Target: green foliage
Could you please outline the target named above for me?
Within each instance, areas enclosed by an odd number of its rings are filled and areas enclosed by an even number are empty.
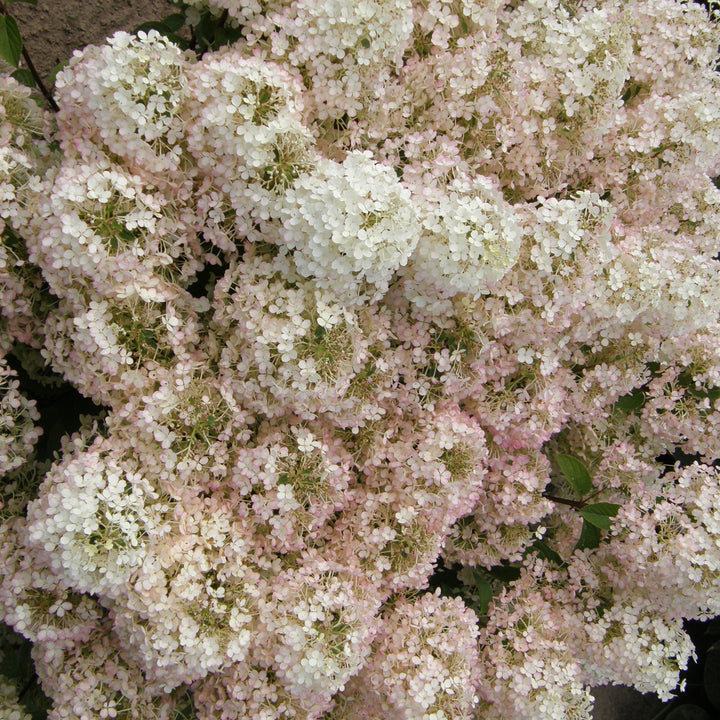
[[[600,529],[586,520],[584,518],[580,536],[574,548],[579,550],[588,549],[593,549],[599,547],[602,538],[602,534]]]
[[[707,399],[712,407],[720,397],[720,387],[707,387],[696,384],[692,367],[687,367],[678,375],[676,382],[678,387],[684,390],[686,397],[701,401]],[[643,408],[647,399],[645,392],[649,382],[619,398],[614,407],[626,413],[630,414]],[[651,380],[661,376],[663,368],[657,363],[648,363],[647,368],[651,374]]]
[[[683,371],[678,377],[677,382],[679,386],[685,390],[686,394],[699,400],[708,399],[711,405],[720,398],[720,388],[716,387],[704,388],[697,386],[694,380],[691,367]]]
[[[554,458],[563,475],[577,495],[582,497],[588,494],[592,489],[592,480],[589,472],[585,465],[578,459],[568,455],[562,454],[556,454]]]
[[[630,393],[619,398],[615,405],[619,409],[625,412],[630,413],[643,407],[645,403],[645,396],[643,390],[639,388],[637,388]]]
[[[66,67],[68,63],[66,62],[62,62],[58,64],[51,70],[49,78],[50,85],[54,87],[56,79],[58,73]]]
[[[503,560],[503,564],[494,567],[488,571],[489,575],[498,580],[504,583],[509,583],[519,579],[521,574],[521,571],[518,563],[508,563]]]
[[[185,25],[186,19],[184,13],[173,13],[163,18],[164,19],[160,22],[172,32],[177,32]]]
[[[36,82],[34,77],[30,71],[23,68],[19,68],[10,75],[21,84],[26,86],[30,88],[36,88]]]
[[[598,492],[591,494],[593,487],[592,477],[586,465],[579,459],[570,455],[558,453],[552,456],[554,462],[573,491],[581,500],[574,500],[547,495],[550,500],[573,507],[583,519],[581,533],[575,545],[575,549],[594,549],[600,545],[602,538],[602,531],[609,531],[612,525],[612,518],[617,515],[620,505],[607,502],[599,502],[590,504],[588,500]],[[536,542],[534,548],[538,550],[541,556],[551,560],[556,561],[549,552],[556,554],[549,548],[538,548]]]
[[[559,567],[563,567],[565,563],[559,554],[546,542],[542,540],[537,540],[531,547],[530,549],[536,551],[541,558],[555,563]]]
[[[179,691],[174,691],[180,694],[174,713],[173,720],[196,720],[197,716],[194,705],[192,693],[188,690],[183,691],[182,689]]]
[[[195,51],[200,57],[207,52],[217,50],[238,40],[242,35],[242,28],[238,27],[234,28],[227,24],[227,13],[225,13],[218,18],[209,12],[201,14],[200,22],[194,27]]]
[[[609,530],[612,524],[611,518],[617,515],[620,506],[613,503],[602,502],[588,505],[578,510],[580,514],[586,522],[600,529]]]
[[[14,67],[18,67],[19,61],[22,51],[22,42],[19,30],[15,19],[9,15],[0,15],[0,57]]]
[[[216,50],[237,40],[242,36],[242,27],[232,27],[228,22],[228,14],[226,10],[219,16],[208,10],[201,13],[199,22],[191,27],[191,38],[189,46],[200,57],[209,51]],[[181,0],[173,0],[173,4],[177,6],[180,12],[176,14],[186,18],[189,6]],[[168,17],[163,22],[167,23]]]
[[[478,604],[476,610],[480,616],[487,616],[491,600],[492,601],[494,594],[493,586],[480,572],[476,571],[474,574],[475,584],[475,592],[478,598]]]

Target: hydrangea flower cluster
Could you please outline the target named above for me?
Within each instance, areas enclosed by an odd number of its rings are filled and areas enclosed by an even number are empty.
[[[57,78],[58,116],[50,118],[11,77],[0,77],[0,566],[0,620],[33,642],[33,657],[54,720],[112,718],[303,720],[517,720],[590,719],[592,685],[619,682],[669,698],[694,650],[681,622],[720,614],[720,439],[720,189],[720,81],[715,66],[720,29],[703,8],[675,0],[513,1],[449,0],[192,0],[190,13],[224,15],[241,30],[236,43],[198,58],[156,32],[118,33],[103,46],[79,50]],[[99,408],[48,463],[35,456],[40,414],[11,364],[31,352]],[[14,690],[0,679],[0,707],[23,720]],[[683,468],[667,459],[680,451],[696,461]]]

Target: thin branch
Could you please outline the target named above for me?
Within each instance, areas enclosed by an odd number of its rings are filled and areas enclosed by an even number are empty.
[[[22,55],[25,62],[36,83],[38,88],[46,100],[51,109],[55,112],[59,112],[59,107],[43,82],[32,61],[24,42],[22,44]],[[0,0],[0,10],[2,14],[8,16],[9,14],[3,0]]]
[[[42,93],[51,109],[55,112],[59,112],[59,107],[53,97],[44,84],[34,65],[24,44],[23,43],[22,51],[23,57],[41,93]]]
[[[583,501],[579,501],[563,498],[548,494],[544,494],[543,497],[554,502],[559,504],[563,504],[577,509],[583,509],[587,503]]]

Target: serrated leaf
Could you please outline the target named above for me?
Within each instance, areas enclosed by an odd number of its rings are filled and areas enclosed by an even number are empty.
[[[583,520],[583,523],[580,536],[575,546],[575,549],[594,549],[599,547],[602,535],[600,529],[590,523],[586,520]]]
[[[554,458],[560,469],[563,475],[576,493],[581,497],[589,493],[592,489],[592,479],[589,472],[583,463],[578,459],[568,455],[562,454],[556,454]]]
[[[17,68],[22,51],[22,42],[19,30],[16,21],[12,16],[6,15],[0,15],[0,57],[13,66]]]
[[[30,71],[21,67],[10,75],[21,84],[31,88],[35,88],[36,84],[35,79]]]
[[[601,502],[585,506],[579,510],[580,515],[589,523],[600,529],[609,530],[612,524],[611,518],[617,515],[620,506],[612,503]]]
[[[720,711],[720,642],[716,642],[708,648],[703,674],[704,685],[705,693],[709,701],[716,710]]]

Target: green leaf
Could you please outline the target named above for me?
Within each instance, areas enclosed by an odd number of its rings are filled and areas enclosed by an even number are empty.
[[[587,520],[583,520],[583,523],[580,536],[575,546],[575,549],[593,549],[599,547],[601,539],[601,533],[600,529],[591,524]]]
[[[147,33],[151,30],[156,30],[162,34],[168,31],[168,28],[160,21],[147,21],[139,25],[133,30],[133,34],[136,34],[142,31]]]
[[[19,2],[32,5],[35,6],[37,5],[37,0],[8,0],[8,4],[11,4]]]
[[[22,68],[13,72],[11,76],[21,84],[31,88],[35,88],[36,84],[35,79],[30,71],[26,69]]]
[[[479,573],[475,573],[475,588],[479,598],[479,607],[478,605],[479,614],[483,615],[487,615],[490,603],[493,597],[493,589],[491,583],[486,578],[482,577]]]
[[[163,18],[162,23],[168,30],[172,32],[176,32],[184,26],[185,22],[185,15],[182,13],[173,13]]]
[[[545,542],[541,540],[537,540],[530,548],[537,551],[539,556],[554,563],[559,566],[563,566],[565,564],[560,555]]]
[[[201,18],[195,27],[195,35],[198,41],[203,43],[209,45],[214,37],[217,25],[217,20],[209,13],[207,12],[202,14]]]
[[[504,582],[512,582],[518,579],[521,574],[520,567],[516,564],[505,564],[503,565],[496,566],[488,570],[488,572],[492,577]]]
[[[616,407],[626,412],[630,412],[642,408],[645,403],[645,397],[644,392],[638,388],[629,393],[619,398],[615,404]]]
[[[49,80],[51,87],[54,87],[56,79],[57,74],[62,70],[68,65],[67,61],[58,64],[52,69],[49,76]]]
[[[571,456],[563,454],[556,454],[554,458],[564,476],[571,486],[574,491],[581,497],[589,493],[592,489],[592,479],[589,472],[583,463],[579,460]]]
[[[12,16],[6,15],[0,15],[0,57],[13,66],[17,68],[22,50],[22,41],[16,21]]]
[[[579,510],[580,515],[589,523],[600,529],[609,530],[612,524],[611,518],[617,515],[620,506],[616,504],[604,502],[600,502],[592,505],[588,505]]]
[[[212,48],[217,50],[226,45],[234,44],[242,35],[242,28],[237,28],[220,26],[215,30],[215,35],[211,44]]]

